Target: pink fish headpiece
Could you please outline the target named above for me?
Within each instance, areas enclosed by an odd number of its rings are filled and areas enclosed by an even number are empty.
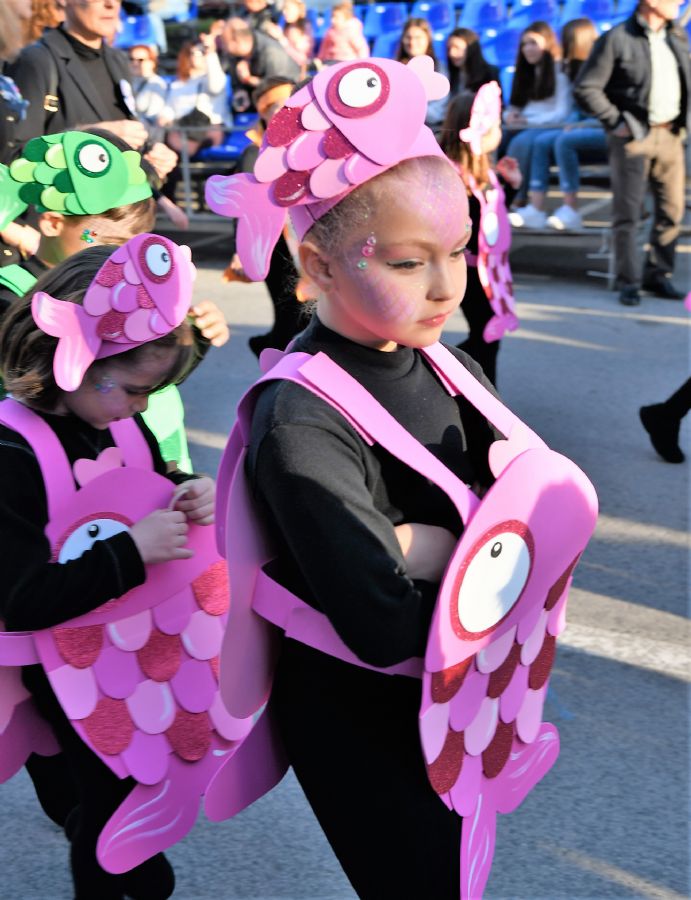
[[[406,159],[443,154],[431,130],[425,124],[428,100],[444,98],[450,88],[446,77],[434,71],[432,58],[420,55],[406,65],[389,59],[374,58],[337,64],[324,69],[294,95],[272,119],[266,131],[253,174],[210,177],[205,188],[208,206],[221,215],[238,218],[237,249],[246,274],[254,280],[262,280],[268,271],[271,253],[283,228],[288,212],[300,240],[314,223],[353,189]]]
[[[501,89],[496,80],[485,84],[480,87],[473,102],[469,125],[458,133],[461,140],[469,144],[473,153],[478,155],[482,153],[482,139],[493,127],[501,122]]]
[[[37,325],[46,333],[58,338],[53,367],[56,384],[65,391],[74,391],[79,387],[87,370],[94,360],[122,353],[141,344],[158,339],[180,325],[189,311],[192,298],[192,287],[196,272],[189,247],[177,245],[167,238],[154,234],[142,234],[133,238],[114,252],[99,270],[84,296],[83,305],[57,299],[42,291],[35,292],[32,299],[32,315]]]

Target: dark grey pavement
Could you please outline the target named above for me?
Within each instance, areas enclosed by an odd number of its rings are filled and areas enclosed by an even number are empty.
[[[663,400],[688,377],[691,318],[681,304],[647,297],[639,309],[624,310],[601,282],[522,274],[517,279],[522,328],[506,340],[499,356],[499,388],[506,402],[553,446],[579,462],[598,488],[602,513],[596,534],[576,573],[569,609],[569,625],[560,646],[545,713],[561,732],[562,750],[558,764],[514,815],[500,818],[495,859],[486,897],[507,900],[580,900],[586,898],[685,898],[689,896],[689,605],[689,465],[667,465],[656,457],[638,421],[638,406]],[[280,787],[232,822],[214,826],[200,817],[197,828],[169,854],[177,870],[179,900],[343,900],[354,897],[296,784],[289,776]],[[235,402],[258,371],[245,340],[268,326],[271,310],[262,286],[223,286],[218,262],[200,267],[198,294],[220,302],[234,333],[229,345],[213,352],[183,388],[196,468],[213,472],[231,423]],[[0,900],[62,900],[70,897],[66,840],[42,818],[23,774],[0,790]],[[681,252],[677,281],[691,287],[691,253]],[[574,264],[567,243],[556,244],[551,265]],[[465,325],[460,314],[450,324],[446,338],[459,340]],[[684,423],[683,444],[691,454],[691,423]]]

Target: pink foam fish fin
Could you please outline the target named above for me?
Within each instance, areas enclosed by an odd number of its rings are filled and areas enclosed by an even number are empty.
[[[287,152],[285,146],[275,147],[266,145],[262,150],[258,157],[253,170],[255,179],[260,182],[273,182],[286,172],[290,167],[287,160]]]
[[[205,193],[207,203],[211,209],[221,215],[238,218],[236,246],[245,272],[253,281],[263,280],[268,272],[271,255],[286,221],[286,210],[274,204],[269,197],[270,186],[262,184],[251,175],[240,174],[232,176],[213,176],[207,180]]]
[[[684,301],[684,305],[687,310],[691,311],[691,291],[689,291]]]
[[[484,699],[486,699],[489,682],[489,675],[478,672],[473,664],[464,679],[460,688],[451,701],[450,724],[454,731],[463,731],[466,727],[476,716]]]
[[[83,304],[84,309],[91,315],[96,316],[104,315],[112,308],[111,297],[112,287],[95,281],[90,286],[84,297]],[[120,280],[118,284],[126,285],[125,280]]]
[[[179,841],[191,830],[198,816],[200,799],[210,775],[208,764],[191,766],[171,755],[167,776],[155,785],[137,785],[113,814],[101,833],[97,845],[97,858],[105,870],[114,874],[126,872]]]
[[[442,751],[447,736],[449,719],[449,702],[445,703],[433,703],[429,705],[425,712],[420,714],[419,723],[421,742],[425,758],[428,764],[434,762]]]
[[[288,769],[289,765],[278,730],[269,705],[247,737],[230,754],[212,779],[206,790],[204,806],[207,817],[212,821],[219,822],[234,816],[266,794],[281,781]]]
[[[463,761],[460,773],[456,782],[450,790],[451,807],[461,816],[470,816],[475,809],[484,779],[482,769],[482,757],[465,755]]]
[[[325,131],[331,127],[332,123],[329,118],[325,116],[316,102],[310,96],[310,102],[303,109],[301,116],[301,123],[304,128],[311,131]],[[296,106],[300,104],[295,103],[298,97],[297,93],[291,100],[290,106]]]
[[[323,136],[322,132],[307,131],[291,143],[287,150],[286,159],[290,168],[297,171],[309,171],[317,167],[326,159],[326,154],[322,151]]]
[[[550,723],[543,723],[535,740],[527,745],[518,738],[514,738],[511,753],[499,777],[494,799],[498,812],[505,814],[512,812],[520,805],[527,795],[552,767],[558,757],[560,748],[559,735],[555,726]]]
[[[516,634],[516,628],[515,626],[496,638],[486,647],[478,651],[476,658],[476,665],[479,671],[485,673],[491,673],[498,669],[506,659],[513,646]]]
[[[345,161],[344,172],[345,177],[351,185],[358,185],[374,177],[382,171],[382,166],[370,160],[366,157],[358,153],[354,153]]]
[[[137,309],[138,305],[138,287],[128,283],[123,280],[111,290],[111,307],[121,312],[131,312]],[[92,312],[90,308],[88,311]]]
[[[501,339],[507,329],[506,317],[494,315],[487,323],[483,331],[483,338],[486,343],[492,343]]]
[[[526,693],[516,719],[516,729],[519,737],[526,743],[532,743],[538,735],[542,722],[542,715],[548,684],[546,683],[538,690],[528,689]]]
[[[522,646],[520,657],[521,663],[525,666],[530,666],[537,657],[543,645],[549,614],[547,610],[542,609],[536,621],[533,629],[526,639]]]
[[[413,69],[423,84],[425,91],[428,100],[434,100],[443,98],[449,93],[450,85],[448,78],[444,75],[435,71],[433,59],[425,54],[414,57],[406,64]]]
[[[26,699],[16,705],[6,726],[0,733],[0,783],[6,782],[20,770],[30,755],[34,752],[44,756],[51,756],[60,752],[60,747],[50,727],[37,711],[32,700]]]
[[[465,729],[464,734],[466,751],[473,756],[478,756],[490,745],[495,733],[499,716],[499,700],[486,697],[482,702],[478,711],[472,722]]]
[[[558,637],[564,630],[566,626],[566,609],[568,598],[568,585],[566,589],[550,612],[547,627],[547,632],[553,636]]]
[[[311,174],[309,180],[309,189],[316,198],[324,199],[336,196],[349,188],[351,184],[345,175],[345,161],[341,159],[325,159]]]
[[[120,468],[123,464],[122,451],[117,447],[109,447],[100,453],[96,460],[93,460],[84,458],[76,460],[73,466],[73,473],[76,480],[82,488],[90,481],[111,470]]]
[[[58,338],[58,345],[55,353],[53,365],[56,383],[65,391],[74,391],[79,387],[86,371],[94,360],[102,342],[96,332],[96,319],[85,312],[80,305],[56,299],[41,290],[32,295],[32,315],[37,325],[46,333]]]
[[[145,342],[153,338],[155,334],[163,334],[170,327],[161,322],[159,329],[154,327],[154,323],[157,313],[146,308],[138,308],[136,311],[128,315],[124,322],[124,331],[126,336],[130,341],[137,342]]]
[[[170,759],[171,747],[164,733],[152,735],[136,730],[129,745],[121,754],[122,760],[133,778],[141,784],[154,785],[165,779]]]
[[[519,663],[514,671],[513,675],[508,685],[500,697],[500,717],[502,721],[508,724],[514,721],[521,707],[528,688],[529,669]]]
[[[522,453],[532,448],[545,446],[543,441],[533,432],[521,422],[517,421],[514,425],[508,440],[495,441],[489,448],[489,463],[493,474],[498,478],[508,465]],[[521,638],[519,633],[519,642]]]
[[[471,815],[464,818],[462,832],[460,865],[461,879],[461,900],[478,900],[482,898],[492,865],[496,836],[496,812],[489,797],[480,793],[475,809]]]

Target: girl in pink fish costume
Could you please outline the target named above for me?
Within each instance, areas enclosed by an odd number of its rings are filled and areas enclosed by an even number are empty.
[[[466,254],[468,269],[468,282],[461,309],[469,325],[468,338],[459,346],[481,365],[488,378],[496,385],[496,364],[501,339],[506,331],[514,331],[518,325],[509,258],[511,231],[507,210],[508,204],[521,184],[522,178],[515,160],[505,157],[498,161],[495,172],[490,166],[489,156],[501,142],[501,91],[497,82],[488,82],[476,93],[465,91],[454,97],[449,104],[440,144],[451,161],[457,164],[467,190],[472,230]]]
[[[187,319],[195,271],[188,249],[157,235],[143,234],[118,247],[90,247],[59,264],[9,310],[0,335],[0,353],[9,398],[0,403],[0,531],[3,540],[0,651],[0,781],[12,777],[32,751],[48,755],[60,750],[69,762],[80,798],[69,824],[72,872],[77,900],[122,900],[126,895],[154,900],[172,895],[174,874],[162,851],[185,835],[194,823],[206,785],[247,725],[231,719],[220,705],[216,663],[228,607],[227,577],[213,542],[214,481],[167,470],[155,440],[140,418],[151,392],[181,379],[193,361],[194,345]]]
[[[266,374],[244,398],[219,473],[217,528],[228,561],[233,601],[221,656],[221,692],[230,714],[240,718],[265,710],[246,740],[217,773],[204,798],[208,816],[216,820],[235,814],[248,802],[242,791],[250,773],[271,772],[275,783],[290,764],[355,891],[364,900],[479,898],[490,871],[496,815],[515,807],[555,761],[558,750],[557,730],[541,721],[542,705],[571,572],[594,527],[596,502],[592,486],[574,464],[551,451],[501,404],[480,368],[466,353],[438,342],[464,296],[470,224],[465,186],[424,123],[428,100],[442,96],[449,86],[424,56],[406,65],[376,58],[326,69],[293,97],[275,128],[270,125],[253,174],[210,179],[206,197],[217,212],[238,217],[238,245],[244,268],[260,279],[287,212],[298,235],[300,266],[320,291],[314,317],[285,355],[267,349],[261,359]]]

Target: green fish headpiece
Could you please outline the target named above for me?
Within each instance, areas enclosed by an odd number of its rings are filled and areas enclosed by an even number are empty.
[[[141,164],[141,155],[133,150],[121,151],[106,139],[86,132],[71,131],[34,138],[26,144],[21,157],[13,161],[9,167],[0,166],[0,231],[32,204],[40,213],[49,210],[68,215],[95,215],[151,197],[152,192]]]

